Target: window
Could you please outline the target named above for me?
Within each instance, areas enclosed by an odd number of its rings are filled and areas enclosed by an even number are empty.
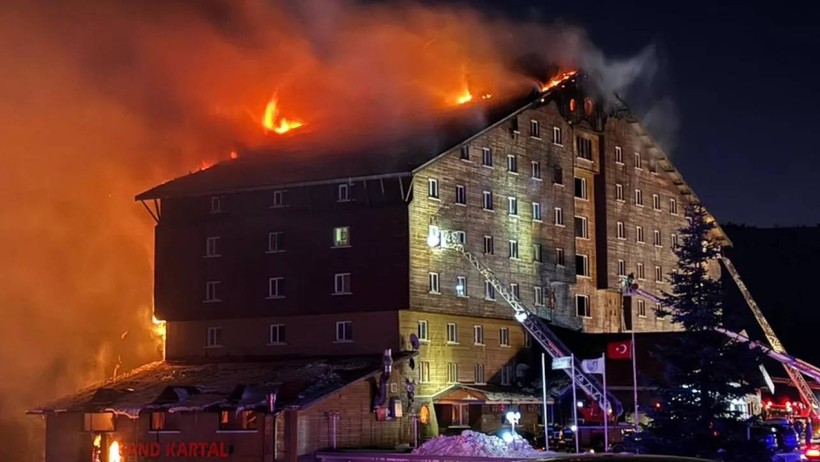
[[[461,297],[467,297],[467,280],[466,276],[457,276],[455,291],[456,296]]]
[[[269,253],[284,252],[284,232],[269,232],[268,239],[268,248],[267,252]]]
[[[469,146],[465,145],[461,147],[460,152],[460,158],[463,160],[469,161],[470,157],[469,156]]]
[[[540,138],[540,125],[539,121],[535,120],[531,120],[530,125],[530,136],[534,137],[535,138]]]
[[[488,300],[495,300],[495,289],[489,281],[485,281],[485,299]]]
[[[625,239],[625,228],[624,223],[619,221],[616,225],[616,235],[617,239]]]
[[[178,430],[178,427],[171,424],[169,426],[169,421],[176,422],[175,415],[164,412],[158,411],[160,412],[151,412],[150,417],[149,430],[158,432],[165,431],[174,431]]]
[[[439,199],[439,186],[438,181],[439,180],[435,179],[430,178],[432,179],[428,179],[428,197],[435,199]]]
[[[641,154],[637,152],[634,155],[635,169],[641,170],[642,169],[642,165]]]
[[[561,167],[554,167],[553,172],[553,183],[557,185],[563,185],[563,172]]]
[[[625,201],[624,194],[624,189],[622,184],[616,184],[616,201],[621,201],[621,202]]]
[[[541,179],[541,175],[540,162],[535,161],[531,161],[531,178],[540,180]]]
[[[621,147],[617,146],[615,148],[615,162],[619,164],[623,164],[624,162],[623,155],[623,151]]]
[[[564,250],[563,248],[556,248],[556,265],[559,266],[565,266]]]
[[[270,277],[269,280],[269,288],[268,299],[279,298],[284,298],[284,277]]]
[[[653,209],[656,210],[661,210],[660,199],[659,195],[655,194],[653,194]]]
[[[526,348],[530,348],[532,345],[532,338],[529,332],[524,332],[524,347]]]
[[[533,202],[532,205],[532,220],[534,221],[538,221],[538,222],[542,221],[542,209],[541,204],[537,202]]]
[[[678,239],[676,234],[674,233],[672,233],[670,242],[673,249],[677,247],[678,245]]]
[[[337,190],[337,202],[346,202],[350,200],[350,188],[349,184],[339,184]]]
[[[501,369],[501,379],[500,381],[502,386],[508,386],[512,384],[513,374],[514,368],[512,364],[504,364]]]
[[[624,260],[618,260],[617,263],[617,272],[618,276],[626,276],[626,265]]]
[[[503,327],[499,329],[499,345],[502,346],[510,346],[509,333],[509,328],[507,327]]]
[[[474,344],[477,345],[484,345],[484,330],[482,325],[475,325],[474,328]]]
[[[512,259],[518,259],[519,257],[519,252],[518,241],[514,240],[510,240],[509,243],[509,258]]]
[[[533,261],[536,262],[543,262],[543,258],[542,251],[543,249],[542,244],[533,244]]]
[[[218,429],[220,431],[245,431],[256,430],[258,425],[258,417],[256,411],[242,411],[238,412],[231,410],[220,411],[220,417]]]
[[[677,215],[678,213],[677,203],[675,199],[670,199],[669,207],[670,209],[670,213],[674,215]]]
[[[510,127],[513,133],[519,133],[519,124],[517,116],[514,116],[510,118]]]
[[[514,297],[516,299],[520,300],[520,295],[519,284],[515,283],[510,283],[510,292]]]
[[[639,206],[643,206],[643,198],[642,191],[639,189],[635,189],[635,204]]]
[[[419,383],[430,383],[430,361],[419,361]]]
[[[576,143],[577,157],[587,160],[592,160],[592,140],[580,136],[576,136]]]
[[[462,205],[466,205],[466,190],[465,186],[461,185],[456,185],[455,196],[455,203],[458,204]]]
[[[285,328],[285,324],[273,324],[269,326],[269,336],[268,345],[282,345],[286,343]]]
[[[588,224],[588,220],[586,217],[574,216],[575,232],[575,237],[578,238],[589,239]]]
[[[340,321],[336,323],[336,342],[353,342],[353,336],[352,321]]]
[[[644,238],[644,234],[642,226],[636,226],[636,242],[640,243],[644,243],[645,242]]]
[[[205,257],[217,257],[221,256],[219,253],[217,246],[220,237],[216,236],[206,237],[206,242]]]
[[[211,199],[211,205],[210,212],[213,213],[219,213],[224,211],[223,206],[223,201],[221,196],[212,196]]]
[[[222,347],[222,327],[207,327],[206,343],[206,347],[212,348],[215,347]]]
[[[588,256],[584,255],[576,255],[576,276],[582,276],[586,277],[590,276],[589,271],[588,260]]]
[[[492,152],[490,148],[482,148],[482,165],[489,167],[493,167],[493,161]]]
[[[643,263],[637,263],[637,278],[644,281],[645,277],[644,267]]]
[[[429,341],[428,322],[427,320],[417,320],[417,331],[418,339],[422,341]]]
[[[334,295],[346,295],[351,294],[351,273],[336,273],[334,276]]]
[[[449,362],[447,366],[447,383],[458,383],[458,363]]]
[[[483,243],[484,241],[483,253],[491,255],[494,254],[494,241],[493,236],[485,235],[484,238]]]
[[[587,183],[585,178],[581,178],[575,177],[575,198],[585,199],[584,200],[588,199],[587,187]]]
[[[447,323],[446,328],[447,326],[447,343],[457,343],[458,341],[457,331],[457,327],[455,323]]]
[[[563,138],[562,129],[559,127],[553,127],[553,144],[561,146],[563,145]]]
[[[591,317],[591,310],[589,302],[589,297],[586,295],[576,295],[575,298],[576,312],[576,316],[581,317]]]
[[[663,277],[662,268],[659,266],[655,266],[655,281],[658,282],[663,282]]]
[[[207,281],[205,285],[205,297],[204,302],[217,302],[221,301],[218,295],[218,288],[222,281]]]
[[[512,216],[518,216],[517,198],[513,197],[508,197],[508,214]]]
[[[637,301],[637,315],[640,317],[646,317],[646,304],[645,300],[640,299],[638,300]]]
[[[284,207],[286,204],[285,191],[283,190],[273,191],[273,207]]]
[[[565,225],[564,224],[563,212],[561,208],[556,207],[554,210],[554,221],[555,225],[561,226]]]
[[[493,196],[491,191],[483,191],[483,206],[484,210],[493,210]]]
[[[486,383],[485,380],[485,366],[482,364],[474,364],[474,379],[475,383],[480,384]]]
[[[333,235],[333,247],[350,247],[350,234],[348,225],[343,227],[338,227],[334,228]]]
[[[654,230],[653,233],[653,242],[655,246],[661,247],[662,245],[661,239],[661,235],[659,230]]]
[[[440,294],[440,279],[438,273],[430,272],[429,275],[429,292],[435,294]]]
[[[113,413],[105,412],[101,412],[97,413],[84,413],[83,418],[83,430],[87,432],[91,431],[114,432],[116,427],[115,423],[116,421]]]
[[[508,172],[511,173],[518,173],[517,162],[517,156],[513,155],[508,155],[507,158],[507,164]]]
[[[542,287],[535,286],[534,289],[534,304],[537,306],[541,306],[544,304],[543,299],[543,294]]]

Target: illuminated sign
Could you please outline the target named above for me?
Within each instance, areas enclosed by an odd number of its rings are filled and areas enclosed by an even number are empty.
[[[161,457],[170,458],[190,458],[194,457],[203,458],[228,458],[229,454],[224,442],[169,442],[165,443],[153,442],[142,442],[129,444],[122,442],[120,451],[123,456],[128,457],[134,457],[157,458]]]

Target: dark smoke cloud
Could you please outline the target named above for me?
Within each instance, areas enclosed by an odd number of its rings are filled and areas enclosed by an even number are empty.
[[[536,86],[553,72],[593,61],[602,74],[618,69],[615,90],[646,73],[650,58],[618,66],[598,55],[581,28],[562,24],[530,23],[489,16],[465,7],[398,2],[220,0],[172,1],[13,0],[0,11],[0,195],[4,200],[0,224],[0,303],[7,318],[0,325],[0,356],[7,379],[0,382],[0,444],[5,462],[42,460],[42,422],[22,415],[24,410],[89,383],[111,376],[118,361],[124,371],[160,357],[151,331],[153,222],[132,196],[156,184],[199,168],[201,163],[224,159],[233,147],[277,143],[280,139],[265,134],[258,125],[266,102],[276,92],[284,114],[307,122],[290,140],[318,145],[371,138],[374,133],[392,134],[412,124],[429,123],[428,115],[446,113],[466,82],[475,93],[486,90],[501,98]]]

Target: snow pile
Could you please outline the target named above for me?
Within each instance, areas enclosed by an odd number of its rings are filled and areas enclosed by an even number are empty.
[[[465,429],[460,435],[450,436],[440,436],[429,440],[414,450],[413,454],[424,455],[447,456],[496,457],[533,457],[544,456],[543,452],[535,451],[527,441],[516,435],[514,440],[509,443],[494,435],[489,435]]]

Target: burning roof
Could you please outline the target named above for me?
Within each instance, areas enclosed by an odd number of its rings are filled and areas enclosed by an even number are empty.
[[[157,409],[172,412],[201,411],[212,409],[258,409],[266,407],[267,394],[275,393],[277,409],[281,406],[306,406],[343,387],[375,375],[384,369],[382,358],[377,355],[323,358],[280,359],[271,361],[192,363],[154,361],[119,377],[84,389],[29,411],[32,415],[54,412],[109,412],[136,417],[143,410]],[[413,355],[407,353],[394,356],[394,365],[406,360]]]

